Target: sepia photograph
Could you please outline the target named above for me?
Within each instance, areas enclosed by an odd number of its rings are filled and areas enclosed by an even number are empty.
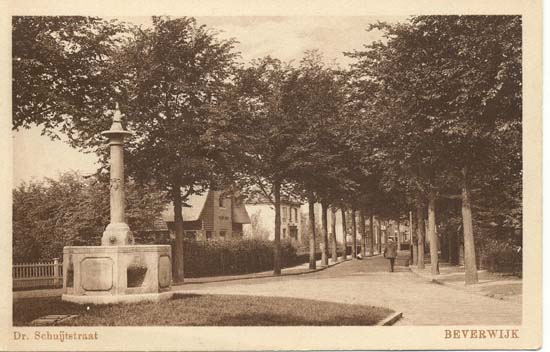
[[[485,348],[536,347],[540,340],[541,286],[540,215],[526,232],[526,216],[541,211],[537,199],[526,209],[526,180],[541,169],[537,155],[526,172],[526,124],[540,124],[540,106],[532,105],[531,123],[525,119],[525,76],[540,73],[540,66],[526,73],[525,48],[542,43],[525,43],[526,19],[520,12],[499,14],[423,13],[311,15],[229,15],[179,12],[154,15],[18,14],[10,15],[11,121],[5,137],[11,140],[10,214],[11,236],[5,251],[11,270],[8,346],[13,349],[105,349],[109,340],[102,331],[125,331],[125,338],[115,342],[122,350],[356,349]],[[367,340],[372,332],[404,336],[435,328],[430,344]],[[308,344],[307,334],[353,336],[346,344]],[[180,344],[145,337],[155,330],[181,337]],[[278,340],[273,326],[288,332],[287,345]],[[215,338],[207,333],[213,328],[225,334]],[[534,92],[540,94],[540,77],[535,77]],[[247,330],[260,341],[247,343]],[[131,335],[148,342],[131,344]]]

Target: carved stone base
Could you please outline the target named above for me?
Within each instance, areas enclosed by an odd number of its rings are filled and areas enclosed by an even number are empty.
[[[106,303],[153,301],[169,298],[171,283],[171,247],[167,245],[130,245],[128,246],[72,246],[64,247],[63,254],[63,300],[79,303],[99,304]]]
[[[130,230],[129,226],[125,223],[110,223],[106,228],[102,236],[102,246],[132,245],[134,244],[134,239],[133,234]]]

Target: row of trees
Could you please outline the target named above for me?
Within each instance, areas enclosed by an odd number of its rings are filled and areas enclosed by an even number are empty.
[[[464,239],[467,284],[476,282],[474,233],[521,238],[521,18],[516,16],[418,16],[400,24],[377,23],[369,29],[382,31],[384,38],[348,55],[354,62],[348,69],[327,65],[318,51],[308,51],[296,66],[268,56],[245,64],[239,63],[235,40],[221,40],[213,30],[197,24],[195,19],[154,17],[152,28],[136,28],[128,24],[91,18],[53,17],[14,17],[13,58],[14,129],[38,124],[54,138],[57,131],[67,136],[73,146],[97,152],[105,162],[106,148],[98,133],[109,128],[111,107],[118,101],[126,115],[125,125],[137,134],[128,144],[127,166],[129,175],[139,183],[153,183],[171,198],[176,216],[176,279],[183,279],[183,220],[180,215],[187,196],[211,188],[223,189],[231,185],[269,200],[276,210],[274,272],[280,275],[281,199],[294,198],[309,202],[311,229],[315,229],[313,204],[322,203],[323,262],[327,264],[329,243],[327,224],[328,209],[349,209],[353,224],[358,214],[360,227],[375,215],[399,220],[415,209],[417,234],[415,244],[418,266],[424,266],[424,221],[427,216],[433,274],[437,274],[436,205],[440,224],[460,216]],[[310,236],[311,267],[315,266],[316,235]],[[461,215],[450,203],[461,200]]]

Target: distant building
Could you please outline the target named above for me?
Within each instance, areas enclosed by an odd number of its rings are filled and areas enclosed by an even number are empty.
[[[275,208],[271,203],[266,200],[254,200],[246,202],[245,206],[248,214],[250,214],[251,222],[244,226],[245,237],[257,237],[269,240],[274,240],[275,212]],[[301,215],[300,207],[302,203],[284,200],[281,203],[281,239],[288,239],[299,244],[303,243],[300,223]]]
[[[322,229],[322,207],[320,203],[314,203],[314,213],[317,231],[317,236],[321,236],[319,230]],[[336,213],[336,219],[335,223],[336,227],[336,236],[337,242],[342,243],[344,238],[343,233],[341,213],[339,208]],[[329,237],[329,242],[332,230],[332,212],[330,207],[327,212],[327,225]],[[305,220],[309,218],[309,208],[308,204],[302,205],[302,212],[305,216]],[[351,219],[349,214],[347,212],[346,217],[346,222],[349,222],[351,224]],[[348,240],[351,241],[351,230],[348,230]],[[347,226],[349,227],[352,225]]]
[[[184,233],[187,238],[192,238],[198,240],[221,239],[239,238],[243,237],[243,225],[250,223],[250,218],[240,196],[230,195],[224,192],[211,190],[201,195],[191,195],[185,203],[189,206],[184,206],[182,210],[182,215],[184,223]],[[173,238],[175,232],[174,217],[174,208],[170,203],[162,213],[162,218],[166,224],[168,230]]]

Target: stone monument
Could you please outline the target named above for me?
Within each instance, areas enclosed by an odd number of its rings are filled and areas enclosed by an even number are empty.
[[[134,245],[133,235],[125,220],[124,169],[123,152],[124,138],[132,133],[124,130],[121,123],[121,114],[117,104],[110,130],[101,133],[109,139],[110,153],[110,221],[102,236],[101,246],[66,246],[63,250],[63,291],[62,300],[84,304],[105,304],[125,302],[156,301],[171,298],[171,247],[167,245]]]

